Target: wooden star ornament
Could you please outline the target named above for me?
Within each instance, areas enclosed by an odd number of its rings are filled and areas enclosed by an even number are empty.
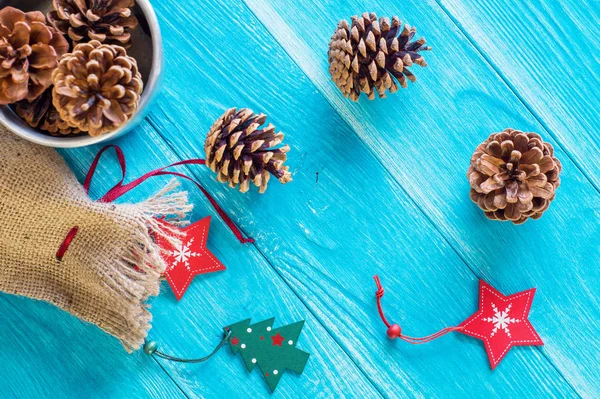
[[[463,328],[457,331],[484,341],[491,368],[495,368],[513,346],[543,345],[543,342],[529,321],[528,317],[535,292],[535,287],[509,296],[505,296],[482,279],[479,283],[479,310],[458,326]]]
[[[196,275],[225,270],[225,266],[217,259],[215,255],[206,248],[211,217],[209,216],[181,229],[184,236],[180,239],[181,245],[176,247],[168,240],[158,235],[155,240],[161,249],[162,256],[167,265],[164,275],[178,300],[182,298],[189,286],[192,280]]]
[[[384,314],[381,302],[384,291],[378,276],[374,276],[377,287],[376,295],[378,312],[383,322],[387,327],[387,336],[391,339],[397,338],[412,344],[422,344],[432,341],[452,332],[459,332],[479,339],[484,342],[490,365],[493,370],[513,346],[544,345],[528,318],[536,288],[529,289],[512,295],[505,296],[483,280],[479,281],[479,310],[457,326],[443,328],[437,332],[423,337],[413,337],[404,334],[400,325],[390,323]]]

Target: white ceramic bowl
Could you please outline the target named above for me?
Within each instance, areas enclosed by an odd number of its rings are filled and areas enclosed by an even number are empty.
[[[73,148],[87,146],[114,139],[132,130],[144,119],[148,112],[151,104],[159,92],[162,81],[164,71],[162,39],[157,17],[149,0],[135,0],[134,12],[140,23],[132,34],[132,47],[128,53],[137,60],[139,69],[144,82],[144,88],[138,109],[130,121],[116,130],[98,137],[92,137],[86,134],[72,137],[56,137],[45,134],[31,127],[19,117],[10,106],[0,106],[0,123],[16,134],[27,140],[42,145],[60,148]],[[27,12],[36,10],[41,11],[45,14],[51,7],[51,0],[0,0],[0,7],[11,6]]]

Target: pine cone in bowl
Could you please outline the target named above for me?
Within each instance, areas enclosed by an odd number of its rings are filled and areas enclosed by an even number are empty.
[[[398,17],[394,16],[391,22],[387,17],[381,17],[378,22],[376,13],[365,13],[360,17],[353,16],[350,26],[346,20],[340,21],[336,30],[330,41],[328,54],[329,62],[329,70],[333,80],[344,95],[357,102],[361,92],[365,92],[370,100],[375,99],[375,91],[382,99],[387,89],[392,93],[398,90],[397,81],[403,88],[407,87],[407,79],[413,82],[417,79],[408,68],[415,64],[425,67],[426,63],[420,52],[431,50],[424,38],[412,41],[416,31],[415,27],[403,26]]]
[[[72,53],[65,54],[61,59],[58,67],[52,75],[53,89],[53,103],[62,119],[70,125],[88,133],[95,137],[114,130],[127,122],[134,114],[138,107],[143,87],[142,77],[138,70],[136,59],[128,56],[124,47],[113,45],[104,45],[97,41],[76,45]]]
[[[470,197],[484,212],[487,217],[494,220],[511,221],[516,224],[524,223],[528,218],[539,219],[555,197],[555,191],[560,185],[560,174],[562,167],[558,159],[554,157],[554,150],[551,144],[543,141],[539,134],[511,129],[506,129],[502,132],[493,134],[477,148],[471,159],[467,175],[471,186]]]
[[[48,14],[48,21],[60,32],[72,39],[75,44],[83,43],[95,40],[105,44],[113,44],[122,46],[129,50],[131,46],[131,30],[137,26],[138,22],[131,9],[134,5],[134,0],[52,0],[53,9]]]
[[[82,132],[78,128],[74,128],[68,125],[60,116],[58,112],[52,103],[52,88],[49,88],[40,96],[33,101],[23,100],[14,104],[15,113],[32,127],[46,132],[53,136],[63,136],[76,135]]]
[[[258,187],[260,193],[264,193],[271,175],[275,176],[283,185],[293,180],[288,166],[283,165],[287,158],[286,152],[291,148],[287,145],[275,148],[283,142],[284,134],[280,132],[275,134],[275,128],[272,124],[262,127],[268,116],[261,114],[254,114],[252,110],[231,108],[224,113],[212,126],[205,141],[205,151],[207,159],[207,166],[217,174],[217,180],[221,182],[228,182],[230,187],[235,188],[239,185],[239,190],[244,193],[248,191],[251,182]]]
[[[4,105],[13,103],[26,99],[32,101],[43,93],[51,84],[51,76],[61,56],[68,51],[68,44],[65,38],[51,27],[46,25],[46,20],[42,12],[29,12],[25,13],[13,7],[5,7],[0,12],[0,104]]]

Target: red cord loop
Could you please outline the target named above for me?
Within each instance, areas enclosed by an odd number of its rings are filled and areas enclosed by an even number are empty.
[[[67,250],[78,231],[79,227],[75,226],[68,232],[65,238],[61,244],[56,254],[56,256],[57,260],[62,261],[63,258]]]
[[[375,276],[376,282],[377,286],[378,284],[378,289],[376,292],[376,298],[379,299],[383,297],[385,292],[384,288],[381,285],[378,276]]]
[[[433,334],[423,337],[412,337],[404,335],[403,336],[401,327],[397,324],[390,324],[384,314],[381,303],[381,299],[384,295],[385,291],[381,284],[379,277],[375,274],[374,278],[377,288],[376,295],[378,311],[381,319],[388,329],[387,334],[390,339],[400,338],[401,339],[412,344],[421,344],[429,342],[442,336],[450,332],[462,330],[464,327],[447,327]]]
[[[115,150],[121,171],[121,179],[98,200],[100,202],[109,203],[114,201],[133,189],[145,181],[152,177],[166,175],[170,175],[184,178],[195,184],[209,201],[214,208],[239,241],[243,244],[250,243],[254,243],[254,239],[244,237],[243,234],[233,221],[219,205],[204,187],[203,187],[194,179],[184,174],[165,170],[169,168],[182,165],[203,165],[207,162],[203,159],[191,159],[178,162],[169,165],[149,172],[127,184],[123,184],[126,176],[126,162],[124,154],[121,148],[115,145],[107,145],[100,150],[92,163],[84,181],[83,186],[85,193],[89,194],[90,187],[101,157],[108,150],[112,148]],[[61,261],[78,230],[78,227],[74,227],[67,235],[60,246],[56,256]]]
[[[381,305],[381,299],[383,296],[385,292],[384,288],[382,286],[379,278],[378,275],[373,276],[377,286],[376,297],[378,310],[380,317],[386,326],[390,329],[391,325],[386,318]]]

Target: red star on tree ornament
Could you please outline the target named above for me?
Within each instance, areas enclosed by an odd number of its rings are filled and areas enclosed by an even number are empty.
[[[277,334],[271,337],[272,341],[272,346],[280,346],[281,348],[284,338],[279,332]]]
[[[180,300],[189,286],[194,276],[227,269],[206,247],[211,216],[209,216],[185,227],[181,231],[185,234],[181,239],[181,246],[175,248],[166,238],[159,236],[155,237],[156,244],[160,246],[163,258],[167,264],[167,268],[164,274],[177,299]]]
[[[458,331],[484,341],[489,360],[492,370],[496,367],[513,346],[543,345],[543,342],[529,321],[528,316],[535,292],[535,288],[511,295],[505,296],[484,281],[480,279],[479,294],[479,310],[460,325],[462,329]]]

